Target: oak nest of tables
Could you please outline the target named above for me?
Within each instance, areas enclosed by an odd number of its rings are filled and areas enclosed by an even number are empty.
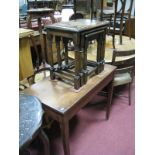
[[[73,84],[75,89],[78,89],[87,83],[87,79],[93,74],[97,74],[104,70],[104,59],[105,39],[106,29],[107,29],[109,22],[107,21],[102,21],[86,19],[78,19],[76,20],[72,20],[67,22],[63,22],[55,23],[50,25],[46,25],[45,27],[47,34],[47,46],[48,64],[50,64],[52,69],[51,74],[51,79],[55,79],[56,75],[57,76],[68,81]],[[91,62],[87,61],[88,46],[90,42],[91,41],[95,39],[97,41],[96,52],[96,57],[95,61]],[[69,41],[73,41],[74,45],[74,50],[75,60],[71,62],[69,61],[68,56],[68,43]],[[51,46],[52,45],[53,35],[56,39],[57,54],[57,58],[58,62],[56,67],[53,62],[53,54]],[[60,48],[60,42],[62,39],[64,46],[64,59],[62,58]]]

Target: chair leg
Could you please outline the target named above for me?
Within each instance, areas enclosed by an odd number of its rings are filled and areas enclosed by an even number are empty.
[[[131,105],[131,83],[129,83],[129,93],[128,91],[129,95],[129,105]]]

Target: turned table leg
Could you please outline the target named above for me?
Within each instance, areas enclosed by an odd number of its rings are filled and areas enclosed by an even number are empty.
[[[80,50],[80,46],[78,41],[80,40],[76,39],[79,37],[76,36],[73,40],[74,45],[74,49],[75,53],[74,52],[75,56],[75,72],[74,83],[74,87],[75,89],[79,89],[82,85],[81,80],[81,76],[83,76],[79,74],[83,71],[82,70],[81,68],[82,68],[81,64],[82,66],[81,60],[82,62],[82,56],[81,58],[82,54]]]

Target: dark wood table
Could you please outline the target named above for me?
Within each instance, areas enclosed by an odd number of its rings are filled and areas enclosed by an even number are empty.
[[[69,64],[68,57],[68,40],[72,40],[74,44],[75,59],[74,66],[75,64],[75,69],[73,74],[70,74],[70,76],[73,77],[71,80],[74,84],[74,89],[78,89],[85,84],[86,84],[88,75],[87,60],[87,51],[88,45],[91,40],[97,40],[97,51],[96,62],[92,64],[92,66],[94,65],[96,70],[94,72],[98,74],[100,72],[104,69],[104,60],[105,40],[106,30],[109,23],[109,22],[105,21],[101,21],[86,19],[78,19],[76,20],[71,20],[73,21],[55,23],[50,25],[45,26],[45,27],[47,34],[47,52],[48,62],[51,66],[53,69],[51,73],[51,79],[55,78],[54,74],[59,73],[64,71],[62,70],[67,70],[72,64],[73,63]],[[53,36],[57,37],[56,38],[57,54],[58,65],[56,69],[55,69],[53,61],[52,45]],[[60,51],[60,41],[62,37],[65,49],[64,59],[65,61],[63,65],[62,60],[62,59]],[[69,73],[72,73],[72,71],[69,71]],[[70,78],[66,79],[70,80]]]
[[[100,91],[105,87],[107,86],[108,90],[108,97],[106,109],[106,119],[110,118],[109,117],[110,107],[112,98],[113,90],[113,84],[114,74],[116,67],[111,65],[105,64],[104,71],[103,71],[97,75],[94,76],[88,80],[87,84],[83,86],[79,92],[76,92],[73,86],[71,86],[61,81],[51,81],[49,77],[31,86],[27,89],[24,90],[24,93],[27,94],[37,96],[43,104],[43,107],[46,113],[53,119],[58,121],[60,125],[63,144],[64,150],[64,154],[66,155],[70,155],[69,142],[69,120],[82,108]]]

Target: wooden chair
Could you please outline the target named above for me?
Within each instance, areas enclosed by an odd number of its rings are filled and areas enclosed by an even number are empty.
[[[119,34],[120,38],[120,43],[121,45],[123,41],[122,40],[122,35],[124,34],[125,30],[125,23],[128,19],[129,21],[129,25],[131,25],[130,21],[132,8],[133,4],[133,0],[130,0],[130,5],[128,9],[126,11],[126,0],[118,0],[113,0],[114,10],[114,11],[109,13],[109,10],[107,10],[107,13],[103,16],[104,18],[109,20],[110,22],[110,26],[108,32],[108,34],[112,35],[113,39],[113,48],[115,48],[115,35],[118,34]],[[119,1],[120,1],[121,8],[119,9],[118,10],[118,5]],[[131,31],[129,28],[129,34],[130,40],[131,38],[131,34],[130,30]]]
[[[116,50],[116,48],[113,52],[112,63],[112,65],[114,65],[118,67],[115,74],[114,82],[114,86],[116,86],[128,84],[128,89],[129,87],[128,91],[129,105],[131,105],[131,84],[133,80],[135,61],[135,57],[133,55],[135,54],[135,50],[134,49],[132,50],[128,50],[124,51]],[[122,61],[121,60],[121,57],[130,57],[129,59]],[[120,60],[120,61],[118,61],[118,57]]]

